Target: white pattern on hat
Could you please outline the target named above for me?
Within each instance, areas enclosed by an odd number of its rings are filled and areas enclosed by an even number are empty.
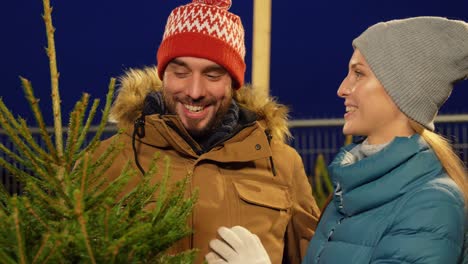
[[[193,0],[192,3],[177,7],[171,13],[168,18],[162,41],[158,49],[157,55],[158,65],[158,75],[163,80],[165,68],[172,59],[182,56],[189,56],[203,58],[213,61],[224,67],[229,73],[233,80],[233,88],[238,89],[243,85],[245,74],[245,56],[244,31],[241,20],[238,16],[229,12],[228,10],[231,4],[231,0]]]
[[[236,21],[237,16],[215,6],[203,4],[195,4],[193,3],[176,9],[172,12],[168,20],[163,38],[164,39],[173,35],[184,32],[191,32],[205,34],[217,38],[226,42],[231,46],[244,58],[245,56],[244,35],[244,31],[241,23],[232,23],[232,21]]]

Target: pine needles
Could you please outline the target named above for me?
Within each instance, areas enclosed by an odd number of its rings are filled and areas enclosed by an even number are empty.
[[[186,198],[185,193],[189,178],[170,186],[170,160],[166,157],[155,156],[152,166],[133,190],[127,194],[121,195],[130,178],[137,176],[135,171],[127,164],[121,175],[111,182],[104,176],[104,172],[109,168],[122,147],[119,143],[119,135],[115,136],[110,147],[100,157],[94,154],[106,125],[116,80],[111,78],[105,104],[97,131],[88,142],[87,138],[92,122],[98,110],[99,100],[90,101],[90,96],[86,94],[76,103],[64,134],[62,126],[58,81],[59,75],[56,65],[54,34],[49,0],[43,0],[45,21],[48,43],[47,52],[50,62],[54,119],[54,135],[48,131],[30,80],[21,78],[24,93],[34,115],[40,135],[40,141],[35,139],[25,120],[19,117],[15,118],[0,97],[0,125],[12,143],[14,150],[0,144],[0,150],[8,156],[9,160],[0,157],[0,166],[4,167],[22,183],[25,191],[20,195],[11,196],[1,185],[0,193],[0,263],[193,263],[196,251],[192,250],[175,255],[169,255],[165,252],[177,241],[191,233],[187,220],[198,194]],[[163,178],[159,183],[151,184],[151,177],[159,171],[157,164],[164,164]]]

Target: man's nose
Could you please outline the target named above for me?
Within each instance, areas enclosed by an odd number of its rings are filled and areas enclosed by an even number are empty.
[[[195,74],[192,78],[187,90],[187,95],[190,97],[195,100],[202,98],[205,96],[205,88],[203,82],[202,76]]]

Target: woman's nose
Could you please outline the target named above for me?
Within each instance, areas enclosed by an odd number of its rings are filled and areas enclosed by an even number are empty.
[[[345,78],[340,85],[337,91],[337,96],[343,98],[350,94],[352,90],[350,88],[349,82],[347,82],[347,78]]]

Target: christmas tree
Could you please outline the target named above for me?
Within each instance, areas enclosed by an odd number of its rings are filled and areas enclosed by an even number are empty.
[[[312,192],[315,199],[319,208],[324,209],[324,208],[331,197],[332,192],[333,194],[333,185],[331,181],[330,176],[328,171],[327,162],[325,159],[323,154],[319,154],[316,159],[315,163],[313,179],[312,188]],[[346,135],[344,145],[351,144],[353,139],[351,135]]]
[[[323,155],[319,154],[316,160],[314,170],[313,182],[312,187],[313,191],[312,192],[315,199],[319,208],[322,208],[333,191],[333,186],[331,182],[325,159]]]
[[[123,195],[122,191],[128,180],[137,173],[128,165],[117,179],[111,182],[101,175],[111,165],[115,156],[122,147],[117,136],[112,145],[100,156],[93,155],[106,125],[116,80],[111,79],[101,119],[96,133],[90,141],[85,140],[99,105],[99,100],[90,101],[90,95],[84,94],[71,113],[68,126],[64,133],[62,126],[59,87],[59,74],[57,69],[52,12],[49,0],[43,0],[45,22],[48,45],[46,50],[49,58],[52,90],[52,102],[54,118],[54,134],[50,135],[47,129],[31,84],[28,80],[21,78],[24,93],[34,115],[41,137],[39,141],[34,139],[26,121],[20,117],[16,118],[0,98],[0,124],[14,146],[13,150],[0,143],[0,148],[10,159],[0,158],[0,166],[4,167],[23,184],[23,192],[18,195],[10,195],[1,184],[0,189],[0,263],[193,263],[196,249],[171,256],[165,253],[175,242],[192,233],[186,222],[196,199],[196,194],[188,198],[184,196],[189,177],[172,185],[167,184],[170,177],[170,161],[167,157],[155,155],[153,164],[162,159],[166,167],[162,168],[153,165],[143,177],[140,183],[130,192]],[[160,169],[164,170],[162,182],[150,184],[150,177]],[[156,205],[151,211],[144,208],[156,197]]]

